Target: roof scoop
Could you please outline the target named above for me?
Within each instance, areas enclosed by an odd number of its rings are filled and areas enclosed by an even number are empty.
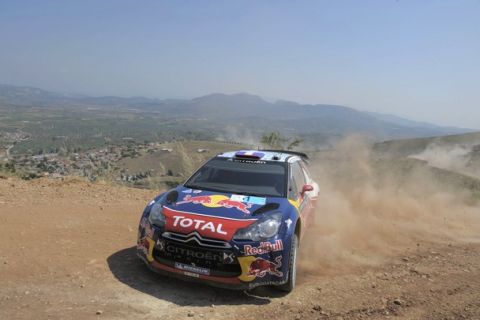
[[[261,152],[253,151],[239,151],[235,153],[235,158],[246,159],[253,159],[258,160],[262,158],[265,154]]]
[[[276,150],[268,149],[264,149],[259,151],[273,152],[280,153],[284,153],[301,157],[305,161],[309,159],[308,155],[302,152],[293,151],[291,150]]]
[[[176,202],[178,199],[179,194],[178,193],[176,190],[173,190],[168,193],[166,197],[166,203],[169,204]]]
[[[253,212],[252,215],[255,215],[262,214],[269,211],[276,210],[279,208],[279,204],[277,203],[267,203]]]

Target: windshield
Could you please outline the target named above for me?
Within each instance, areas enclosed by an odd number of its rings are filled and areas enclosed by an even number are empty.
[[[184,185],[185,187],[205,190],[258,196],[285,197],[286,177],[286,163],[280,162],[238,159],[224,158],[218,157],[209,161],[194,174]]]

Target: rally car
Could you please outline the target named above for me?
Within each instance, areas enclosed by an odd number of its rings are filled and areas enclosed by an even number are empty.
[[[259,150],[242,150],[219,154],[208,161],[182,185],[161,194],[151,201],[144,210],[139,225],[137,245],[137,255],[154,271],[187,279],[200,281],[214,285],[235,289],[249,289],[263,285],[271,285],[288,292],[295,288],[297,249],[308,225],[313,222],[315,201],[318,194],[318,185],[312,179],[307,168],[308,158],[305,154],[291,151]]]

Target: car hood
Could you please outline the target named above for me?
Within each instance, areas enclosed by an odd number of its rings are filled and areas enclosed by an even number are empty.
[[[192,189],[180,186],[175,189],[178,193],[177,201],[164,206],[170,209],[192,213],[208,215],[218,217],[241,219],[246,219],[259,218],[263,213],[274,210],[281,210],[284,205],[288,204],[288,199],[276,197],[259,197],[228,193],[216,192]]]
[[[191,189],[180,186],[170,192],[175,191],[179,194],[176,201],[164,205],[164,214],[166,218],[166,230],[175,232],[186,233],[196,232],[205,237],[229,240],[238,229],[246,227],[260,218],[267,212],[276,211],[283,211],[288,204],[288,200],[284,198],[272,197],[257,197],[234,194]]]

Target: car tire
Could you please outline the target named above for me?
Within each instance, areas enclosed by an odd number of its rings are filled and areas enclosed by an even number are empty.
[[[299,241],[298,240],[298,235],[294,234],[291,241],[290,256],[288,270],[288,275],[287,282],[284,284],[275,287],[279,290],[286,292],[290,292],[294,289],[296,281],[297,258],[298,246]]]

